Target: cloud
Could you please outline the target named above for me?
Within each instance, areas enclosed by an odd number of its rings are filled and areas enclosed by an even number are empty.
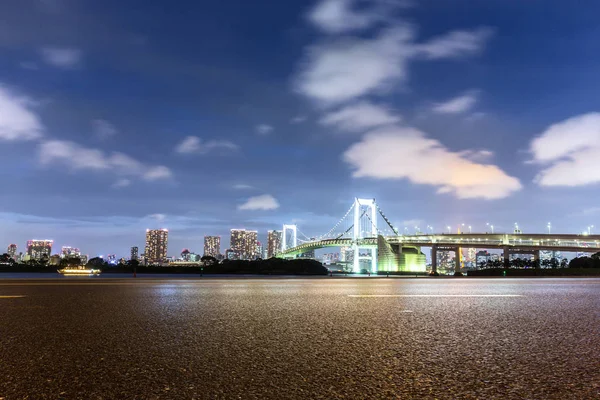
[[[126,178],[122,178],[118,180],[112,185],[112,188],[122,188],[130,186],[131,182],[131,180]]]
[[[416,45],[415,49],[418,55],[422,56],[428,59],[457,58],[465,55],[476,54],[480,52],[483,48],[488,39],[492,36],[493,30],[487,27],[483,27],[473,31],[453,31],[434,38],[422,44]]]
[[[487,150],[466,150],[459,153],[458,153],[460,156],[475,162],[481,162],[486,161],[490,159],[494,156],[494,152]]]
[[[354,30],[363,29],[369,26],[376,20],[374,15],[370,13],[363,13],[355,12],[352,8],[354,0],[323,0],[315,6],[307,16],[309,21],[318,28],[323,31],[329,33],[340,33]]]
[[[522,187],[518,179],[510,176],[495,165],[476,163],[455,152],[450,151],[437,141],[426,137],[424,133],[413,128],[395,126],[382,128],[365,135],[362,140],[348,148],[343,155],[343,159],[354,169],[353,177],[358,178],[391,179],[407,179],[412,183],[431,185],[438,188],[438,193],[450,193],[461,199],[471,198],[500,199],[508,196]]]
[[[106,171],[123,176],[134,176],[150,181],[161,179],[166,179],[172,177],[171,171],[166,166],[147,166],[127,155],[117,152],[107,155],[100,150],[85,147],[69,141],[55,140],[48,140],[39,144],[39,160],[42,165],[48,165],[54,163],[62,164],[75,171],[80,170],[87,170]]]
[[[16,94],[4,86],[0,84],[0,140],[12,141],[23,140],[33,140],[41,137],[44,128],[37,114],[32,111],[34,101],[27,97]]]
[[[156,166],[149,169],[143,174],[142,178],[147,181],[152,181],[159,180],[168,179],[172,178],[172,173],[170,169],[164,166]]]
[[[296,116],[290,120],[290,123],[295,124],[297,124],[305,122],[307,118],[305,117],[307,116]]]
[[[392,114],[388,108],[380,105],[376,105],[365,101],[361,101],[344,107],[335,111],[330,112],[324,115],[319,121],[320,124],[327,126],[333,126],[343,131],[352,132],[359,132],[384,125],[394,124],[402,119],[398,116]]]
[[[477,53],[482,50],[492,30],[484,28],[473,31],[454,31],[421,44],[415,42],[415,27],[399,21],[394,27],[382,30],[374,38],[368,39],[353,37],[346,37],[330,39],[307,48],[303,61],[293,83],[295,91],[324,105],[333,105],[369,95],[385,92],[408,79],[408,62],[422,58],[429,59],[456,58]]]
[[[477,102],[478,91],[469,91],[457,97],[451,99],[445,102],[436,104],[432,109],[435,113],[448,114],[455,114],[464,113],[471,110]]]
[[[368,7],[365,7],[365,3],[357,0],[322,0],[308,13],[307,17],[308,21],[320,30],[329,34],[338,34],[366,29],[378,22],[389,20],[390,13],[396,8],[409,6],[412,2],[405,0],[371,0]],[[359,11],[357,6],[362,6]]]
[[[156,213],[155,214],[151,214],[144,217],[146,219],[152,219],[157,221],[160,222],[164,221],[166,218],[166,214]]]
[[[600,182],[600,111],[576,116],[550,126],[540,135],[531,141],[530,150],[534,162],[544,165],[546,167],[535,177],[535,182],[542,186],[581,186]]]
[[[233,189],[238,190],[244,190],[253,189],[254,187],[250,185],[244,184],[236,184],[232,186]]]
[[[413,30],[407,25],[386,30],[373,39],[345,38],[334,40],[309,47],[300,71],[295,80],[294,85],[297,92],[321,103],[334,104],[343,102],[375,92],[380,92],[388,89],[394,84],[405,79],[407,74],[407,62],[413,51],[412,46]]]
[[[78,49],[61,47],[46,47],[41,49],[40,53],[44,61],[48,64],[58,68],[67,69],[71,69],[75,68],[80,64],[82,56],[82,52]]]
[[[181,143],[176,146],[175,151],[182,154],[205,154],[219,149],[233,151],[237,150],[239,146],[230,141],[224,140],[210,140],[203,143],[199,137],[193,136],[187,136]]]
[[[258,196],[251,197],[244,203],[238,206],[238,210],[273,210],[279,208],[279,203],[272,195],[266,194]]]
[[[272,126],[265,124],[261,124],[256,126],[256,132],[260,135],[266,135],[270,134],[273,130],[274,129]]]
[[[94,133],[97,137],[101,139],[105,139],[110,137],[116,135],[118,132],[114,125],[112,125],[109,121],[101,119],[97,119],[92,121],[92,128]]]

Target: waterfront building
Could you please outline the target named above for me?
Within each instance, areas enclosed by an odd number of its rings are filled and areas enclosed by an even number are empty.
[[[80,249],[68,246],[63,246],[61,249],[61,255],[60,253],[61,258],[70,257],[77,257],[81,255]]]
[[[246,231],[244,247],[244,258],[251,260],[256,259],[258,255],[257,256],[258,232],[256,231]]]
[[[35,239],[27,241],[27,253],[28,259],[39,260],[44,256],[50,257],[52,250],[53,240],[39,240]]]
[[[299,255],[299,258],[315,259],[315,250],[309,250]]]
[[[130,252],[130,259],[133,260],[138,260],[138,253],[139,251],[137,246],[132,246]]]
[[[243,253],[245,244],[246,230],[244,229],[231,229],[230,234],[230,250],[238,253],[239,254]],[[225,257],[228,258],[230,257]]]
[[[257,242],[256,247],[255,254],[255,258],[263,258],[263,245],[259,242]]]
[[[248,231],[244,229],[232,229],[230,237],[230,250],[236,252],[240,259],[255,259],[257,255],[256,252],[257,248],[256,248],[258,240],[258,231]]]
[[[204,236],[204,256],[209,256],[217,258],[220,254],[220,236]]]
[[[161,229],[153,230],[147,229],[146,233],[145,256],[148,263],[153,264],[160,264],[166,262],[167,257],[168,241],[168,229]]]
[[[282,231],[273,230],[268,232],[267,239],[267,259],[276,256],[281,250]]]
[[[13,260],[17,261],[17,245],[15,244],[10,244],[7,249],[7,253]]]

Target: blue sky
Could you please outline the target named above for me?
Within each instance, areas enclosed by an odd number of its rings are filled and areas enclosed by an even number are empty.
[[[162,1],[7,0],[0,3],[0,142],[3,155],[0,243],[17,243],[21,251],[29,238],[52,238],[57,246],[78,246],[87,254],[127,254],[131,245],[143,246],[145,228],[170,228],[170,255],[185,247],[201,253],[203,235],[220,234],[226,247],[230,228],[257,229],[263,241],[267,231],[295,221],[306,235],[321,235],[337,222],[356,197],[375,198],[396,226],[433,225],[436,230],[465,223],[482,232],[487,221],[508,232],[517,221],[525,232],[542,232],[550,221],[555,231],[579,233],[591,225],[600,225],[599,187],[600,177],[600,26],[597,22],[600,6],[596,1],[573,4],[565,1],[367,0],[177,2],[169,5]]]

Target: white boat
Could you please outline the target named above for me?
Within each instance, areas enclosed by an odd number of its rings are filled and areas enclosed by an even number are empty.
[[[67,268],[59,269],[57,272],[66,276],[86,276],[84,275],[91,276],[89,275],[95,276],[99,275],[102,271],[100,269],[96,269],[81,267],[65,267]]]

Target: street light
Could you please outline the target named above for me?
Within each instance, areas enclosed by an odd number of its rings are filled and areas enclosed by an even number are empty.
[[[448,226],[447,225],[448,233],[451,234],[451,228],[452,227]]]
[[[419,234],[419,230],[418,226],[413,227],[415,228],[415,235],[418,235]]]
[[[468,229],[469,227],[469,232],[471,235],[472,231],[472,228],[469,224]]]
[[[494,225],[490,225],[492,234],[494,233]]]
[[[549,221],[547,225],[548,233],[549,234],[551,234],[551,224]]]
[[[588,235],[591,235],[592,231],[591,231],[593,227],[594,229],[594,225],[590,225],[592,226],[588,226]]]
[[[431,234],[433,234],[433,227],[428,225],[427,228],[427,229],[431,231]]]

